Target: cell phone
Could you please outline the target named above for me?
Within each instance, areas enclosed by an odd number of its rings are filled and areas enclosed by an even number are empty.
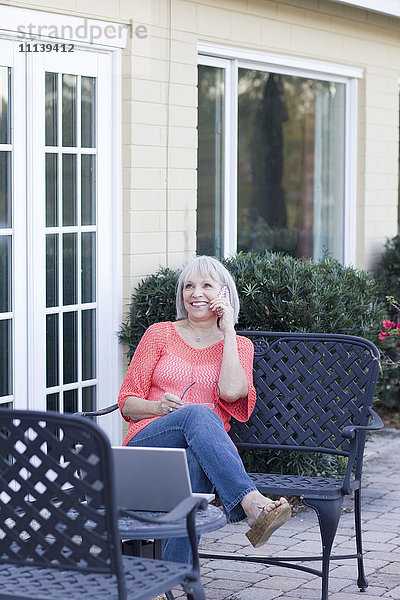
[[[217,298],[227,298],[230,303],[230,296],[228,287],[225,285],[223,286],[222,286],[218,294],[217,293]],[[223,311],[221,308],[217,308],[215,312],[218,317],[222,317],[223,313]]]

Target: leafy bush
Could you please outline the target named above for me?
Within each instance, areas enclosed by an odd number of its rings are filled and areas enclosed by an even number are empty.
[[[385,409],[400,411],[400,368],[399,364],[400,352],[400,338],[393,337],[389,340],[384,341],[379,345],[383,353],[382,372],[378,386],[379,406]],[[383,300],[388,297],[393,297],[400,301],[400,236],[398,235],[386,242],[384,251],[381,256],[380,262],[377,272],[377,277],[380,287],[380,295]],[[385,317],[396,322],[400,321],[400,313],[398,307],[395,302],[387,302],[387,311]]]
[[[378,286],[373,276],[368,272],[345,266],[327,255],[318,262],[314,262],[310,259],[299,259],[286,255],[267,251],[263,253],[240,253],[236,256],[222,261],[235,278],[241,302],[238,329],[281,331],[299,331],[354,334],[376,341],[381,323],[386,314],[385,304],[378,300]],[[119,335],[120,342],[128,345],[130,358],[145,330],[151,324],[158,321],[175,320],[175,288],[180,271],[161,268],[157,273],[144,279],[132,295],[127,317],[121,328]]]
[[[377,274],[377,278],[380,284],[381,292],[383,300],[387,296],[392,296],[400,300],[400,236],[398,235],[386,242],[384,251],[381,256]],[[389,307],[390,316],[398,317],[395,307]]]
[[[336,260],[326,255],[317,263],[309,259],[298,259],[284,254],[267,251],[260,253],[242,253],[223,261],[235,279],[241,302],[238,330],[299,331],[352,334],[376,341],[380,324],[386,313],[385,304],[378,299],[378,285],[371,273],[344,266]],[[119,335],[120,341],[129,346],[128,356],[131,357],[145,329],[156,321],[175,320],[175,288],[180,271],[161,268],[157,273],[146,278],[133,294],[126,321],[122,326]],[[343,468],[342,462],[303,453],[291,453],[284,458],[277,453],[270,453],[266,462],[263,456],[248,450],[243,456],[247,467],[265,470],[272,467],[283,472],[315,474],[338,474]]]
[[[176,321],[175,290],[180,271],[176,271],[166,268],[160,268],[156,274],[149,276],[142,281],[132,295],[125,322],[122,325],[119,334],[119,341],[128,347],[127,355],[130,360],[145,330],[153,323],[163,321]]]
[[[262,253],[245,253],[226,260],[225,264],[235,278],[241,301],[241,311],[238,328],[249,329],[279,331],[300,331],[334,333],[345,333],[362,336],[373,341],[377,339],[378,330],[385,311],[384,304],[378,300],[378,287],[375,279],[369,272],[356,270],[352,267],[346,267],[326,254],[318,263],[308,259],[298,259],[287,255],[268,252]]]
[[[347,464],[346,457],[324,454],[318,455],[311,453],[299,452],[291,451],[291,452],[276,450],[272,451],[240,449],[239,453],[248,472],[270,472],[284,474],[290,474],[302,476],[329,477],[339,477],[344,476]]]

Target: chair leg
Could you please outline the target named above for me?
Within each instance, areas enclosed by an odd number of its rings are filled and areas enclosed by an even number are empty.
[[[333,542],[335,537],[340,517],[343,500],[342,498],[335,500],[329,500],[311,499],[303,498],[304,504],[315,510],[318,517],[320,527],[322,546],[322,593],[321,600],[328,600],[328,591],[329,573],[330,559]]]
[[[357,561],[358,565],[358,575],[357,584],[361,592],[365,592],[368,586],[368,580],[367,580],[364,568],[363,550],[362,539],[361,516],[361,490],[359,489],[354,491],[354,510],[355,524],[356,546],[358,557]]]
[[[204,590],[200,580],[192,581],[185,585],[184,586],[184,591],[186,592],[188,600],[206,600],[206,598]]]

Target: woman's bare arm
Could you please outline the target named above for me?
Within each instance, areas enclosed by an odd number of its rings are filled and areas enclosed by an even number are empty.
[[[122,409],[122,415],[134,421],[138,421],[142,419],[165,415],[182,406],[182,402],[180,398],[170,393],[165,393],[160,401],[153,401],[133,396],[127,397]]]

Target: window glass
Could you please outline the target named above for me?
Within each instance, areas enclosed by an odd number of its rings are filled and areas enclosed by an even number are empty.
[[[95,78],[89,77],[81,77],[81,143],[82,147],[93,148],[96,142],[95,137],[95,96],[96,90],[95,88],[96,82]]]
[[[12,239],[11,235],[0,235],[0,313],[6,313],[11,312],[12,308],[11,298],[12,280],[12,255],[11,257],[12,249]]]
[[[62,183],[63,189],[62,196],[63,208],[62,210],[63,226],[77,225],[77,173],[76,166],[77,158],[75,154],[64,154],[62,157]]]
[[[343,259],[343,216],[344,194],[343,176],[344,136],[344,85],[239,68],[238,88],[238,251],[271,249],[288,253],[294,256],[319,258],[326,248],[339,259]]]
[[[93,225],[96,221],[96,156],[91,154],[83,154],[81,158],[81,201],[82,221],[82,225]]]
[[[45,181],[46,189],[45,194],[46,216],[46,227],[56,227],[58,224],[58,155],[54,153],[46,153],[45,166]]]
[[[198,199],[197,252],[221,256],[227,223],[236,223],[237,246],[228,251],[274,250],[300,257],[310,257],[317,259],[327,250],[337,259],[344,260],[345,91],[346,84],[237,67],[237,97],[228,99],[227,105],[232,106],[237,100],[237,122],[235,109],[227,130],[237,133],[237,156],[233,154],[232,145],[223,137],[224,105],[223,68],[199,65],[199,120]],[[235,173],[237,164],[237,197],[225,198],[225,205],[230,207],[227,215],[223,215],[223,148],[228,153],[231,172]]]
[[[11,175],[10,171],[11,165],[11,152],[3,150],[0,150],[0,228],[10,228],[12,215],[11,206]]]
[[[77,145],[76,133],[77,115],[77,75],[63,74],[62,77],[62,145],[65,147],[73,147]]]
[[[58,110],[58,73],[46,72],[45,77],[45,142],[46,146],[56,146],[58,143],[58,130],[57,126]]]
[[[223,225],[224,221],[223,208],[224,111],[224,69],[200,65],[198,72],[199,105],[198,118],[198,201],[197,224],[197,253],[221,257],[223,253]]]
[[[11,319],[0,320],[0,355],[2,358],[0,362],[0,398],[3,396],[8,396],[13,393],[12,368],[12,323]]]
[[[0,144],[7,144],[11,143],[11,123],[10,112],[11,108],[10,97],[10,85],[11,69],[7,67],[0,67]]]

